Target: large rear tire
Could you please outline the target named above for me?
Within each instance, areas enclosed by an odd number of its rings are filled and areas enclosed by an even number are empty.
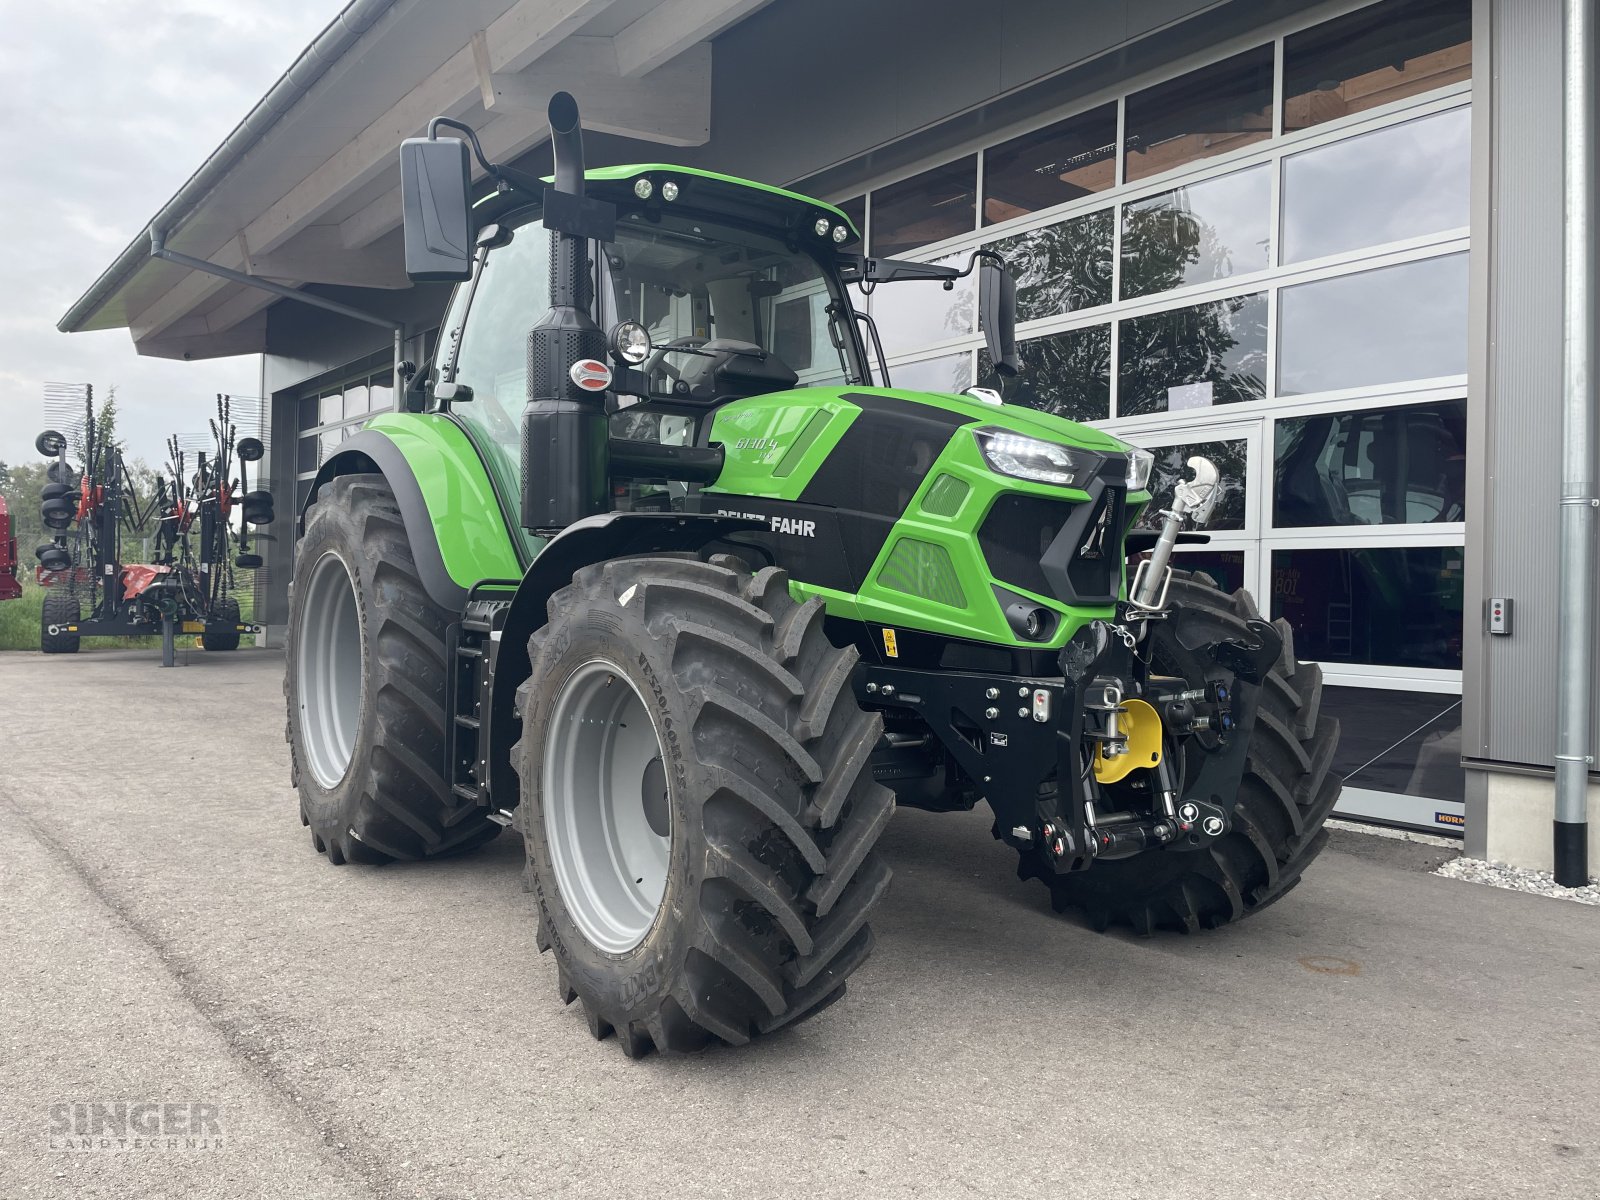
[[[44,597],[41,613],[41,652],[48,654],[62,654],[77,653],[80,648],[80,634],[75,631],[68,632],[66,626],[76,626],[81,618],[81,607],[77,597],[63,590],[51,592]]]
[[[302,823],[309,826],[313,847],[334,863],[423,859],[459,852],[486,842],[499,831],[481,806],[453,794],[447,775],[446,632],[453,615],[433,603],[420,580],[401,515],[388,482],[378,474],[341,476],[320,487],[297,548],[286,654],[287,739],[291,749],[291,782],[299,791]]]
[[[891,871],[872,850],[893,811],[892,793],[873,781],[868,765],[882,719],[859,708],[850,683],[858,653],[827,642],[821,601],[794,602],[785,572],[772,567],[755,574],[735,559],[631,558],[584,568],[548,604],[549,622],[530,639],[531,677],[517,692],[524,733],[512,756],[522,781],[518,822],[526,843],[528,886],[538,901],[540,950],[554,950],[560,998],[581,1000],[594,1037],[616,1032],[626,1054],[699,1050],[715,1038],[735,1045],[813,1014],[838,998],[873,946],[866,916],[887,888]]]
[[[1087,870],[1056,876],[1034,851],[1023,852],[1018,876],[1043,880],[1050,889],[1055,910],[1080,909],[1096,930],[1122,924],[1146,935],[1161,927],[1187,932],[1223,925],[1260,911],[1293,889],[1326,842],[1325,822],[1338,797],[1342,780],[1331,771],[1339,733],[1337,720],[1320,715],[1322,677],[1319,665],[1295,661],[1292,629],[1281,619],[1274,625],[1283,639],[1283,652],[1264,683],[1230,831],[1207,848],[1190,852],[1164,848],[1089,866]],[[1173,607],[1199,607],[1248,642],[1245,621],[1259,616],[1248,592],[1222,593],[1208,576],[1174,570],[1169,597]],[[1165,627],[1155,626],[1154,667],[1181,674],[1165,641]]]

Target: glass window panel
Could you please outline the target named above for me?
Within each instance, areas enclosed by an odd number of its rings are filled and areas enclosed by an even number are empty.
[[[1322,692],[1321,711],[1340,722],[1340,739],[1332,766],[1348,787],[1459,802],[1464,802],[1464,773],[1461,763],[1461,699],[1458,695],[1330,686]]]
[[[452,405],[453,413],[470,426],[504,495],[515,495],[520,480],[520,418],[527,396],[527,331],[530,313],[541,312],[548,299],[550,238],[536,217],[515,225],[509,241],[490,251],[481,268],[469,308],[462,318],[455,303],[445,322],[450,334],[458,321],[452,380],[471,388],[471,401]],[[623,249],[607,250],[620,255]],[[458,287],[458,297],[467,291]]]
[[[1187,549],[1181,546],[1176,549],[1172,566],[1182,570],[1205,573],[1225,592],[1231,593],[1245,587],[1246,558],[1244,550]]]
[[[1292,395],[1462,374],[1466,373],[1468,273],[1467,253],[1457,253],[1289,287],[1280,292],[1278,394]]]
[[[1007,220],[1108,189],[1115,186],[1116,106],[1113,102],[987,149],[984,160],[984,197],[982,220],[985,225]]]
[[[1301,129],[1470,78],[1471,72],[1471,0],[1387,0],[1285,38],[1284,130]]]
[[[1446,522],[1463,522],[1467,424],[1465,400],[1277,420],[1275,433],[1274,522],[1280,528]]]
[[[319,461],[325,461],[337,452],[340,444],[344,439],[346,431],[339,427],[335,427],[321,432],[319,436],[321,444],[321,451]]]
[[[1181,286],[1207,282],[1268,268],[1270,262],[1271,167],[1263,165],[1181,188],[1124,205],[1121,288],[1124,299],[1147,295]]]
[[[341,420],[343,416],[343,399],[341,390],[334,390],[321,396],[318,401],[318,425],[324,425]]]
[[[972,357],[967,351],[892,367],[891,376],[894,387],[933,392],[960,393],[973,384]]]
[[[367,414],[370,399],[369,388],[365,381],[346,386],[344,390],[344,417],[349,418]]]
[[[311,485],[314,481],[310,479],[296,480],[295,492],[296,502],[296,513],[302,511],[310,494]]]
[[[1264,396],[1267,341],[1267,299],[1265,293],[1255,293],[1124,320],[1119,324],[1119,417],[1259,400]]]
[[[312,396],[298,400],[297,429],[303,432],[314,428],[318,423],[318,400]]]
[[[954,281],[954,287],[947,292],[939,283],[930,281],[908,281],[878,285],[871,294],[871,313],[878,327],[885,354],[891,357],[907,353],[938,342],[973,332],[976,313],[976,272],[963,279]],[[956,255],[937,260],[945,265],[965,268],[967,255]]]
[[[977,372],[980,386],[997,390],[1008,403],[1019,404],[1077,421],[1105,420],[1110,416],[1110,325],[1102,324],[1023,341],[1018,344],[1021,374],[1007,378],[993,371],[986,349],[979,351]]]
[[[1189,476],[1186,465],[1188,458],[1197,455],[1208,458],[1218,468],[1222,492],[1205,531],[1240,530],[1245,528],[1247,516],[1247,472],[1248,442],[1243,439],[1199,442],[1149,448],[1156,458],[1151,486],[1152,500],[1141,515],[1136,527],[1143,529],[1158,529],[1162,523],[1161,510],[1171,507],[1175,485]]]
[[[1270,138],[1273,126],[1273,46],[1265,45],[1129,96],[1126,101],[1124,176],[1128,183],[1188,163],[1223,154]]]
[[[1297,262],[1467,226],[1469,218],[1470,151],[1470,109],[1462,107],[1290,156],[1285,160],[1283,206],[1283,261]]]
[[[1035,320],[1108,303],[1112,301],[1112,277],[1113,211],[1108,208],[994,242],[994,249],[1007,260],[1008,268],[1017,282],[1017,309],[1019,321]]]
[[[1460,669],[1462,641],[1463,551],[1459,546],[1445,547],[1272,550],[1272,616],[1286,618],[1294,629],[1296,654],[1303,660],[1439,669]]]
[[[316,434],[299,438],[298,442],[296,467],[297,473],[310,472],[316,470],[320,464],[319,445],[319,439]]]
[[[391,411],[394,405],[393,392],[390,376],[384,376],[372,384],[370,390],[370,405],[369,412],[376,413]]]
[[[876,256],[892,256],[975,229],[976,155],[972,155],[872,192],[872,253]]]

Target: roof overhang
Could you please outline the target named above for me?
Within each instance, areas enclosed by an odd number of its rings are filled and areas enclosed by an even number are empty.
[[[552,93],[567,89],[580,99],[586,128],[671,146],[702,146],[710,137],[712,38],[770,0],[451,0],[353,0],[57,325],[63,332],[128,327],[140,354],[181,358],[219,357],[266,350],[266,311],[275,294],[150,258],[151,235],[159,232],[172,249],[235,271],[295,286],[321,284],[374,288],[406,288],[397,241],[400,216],[398,145],[440,114],[473,124],[491,160],[510,161],[548,139],[545,108]]]

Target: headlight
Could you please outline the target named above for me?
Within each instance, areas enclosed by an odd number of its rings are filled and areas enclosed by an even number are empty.
[[[830,223],[826,217],[818,217],[814,223],[814,232],[820,237],[825,237],[829,235],[830,227]]]
[[[993,428],[980,428],[974,432],[982,455],[992,469],[1007,476],[1062,486],[1082,487],[1103,461],[1097,454]]]
[[[836,243],[841,244],[848,240],[851,231],[844,225],[835,225],[832,230],[832,240]]]
[[[648,331],[641,325],[635,322],[625,321],[614,327],[610,339],[613,352],[618,359],[631,365],[642,364],[649,356],[652,348]]]
[[[1149,451],[1134,448],[1130,450],[1127,472],[1127,488],[1129,492],[1147,490],[1153,471],[1154,455]]]
[[[633,190],[636,196],[642,200],[648,200],[653,193],[653,184],[651,180],[647,178],[641,178],[635,181]]]
[[[680,191],[679,185],[675,182],[671,180],[665,180],[661,186],[661,195],[664,200],[668,202],[674,201],[678,198]]]

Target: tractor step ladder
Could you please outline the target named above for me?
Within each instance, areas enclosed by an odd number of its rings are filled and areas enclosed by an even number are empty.
[[[500,596],[479,594],[480,589],[514,589],[515,581],[485,580],[470,590],[462,619],[450,629],[447,694],[450,699],[452,717],[447,736],[451,790],[457,798],[478,805],[488,805],[488,740],[485,727],[491,704],[492,661],[496,634],[510,605],[510,592]]]

